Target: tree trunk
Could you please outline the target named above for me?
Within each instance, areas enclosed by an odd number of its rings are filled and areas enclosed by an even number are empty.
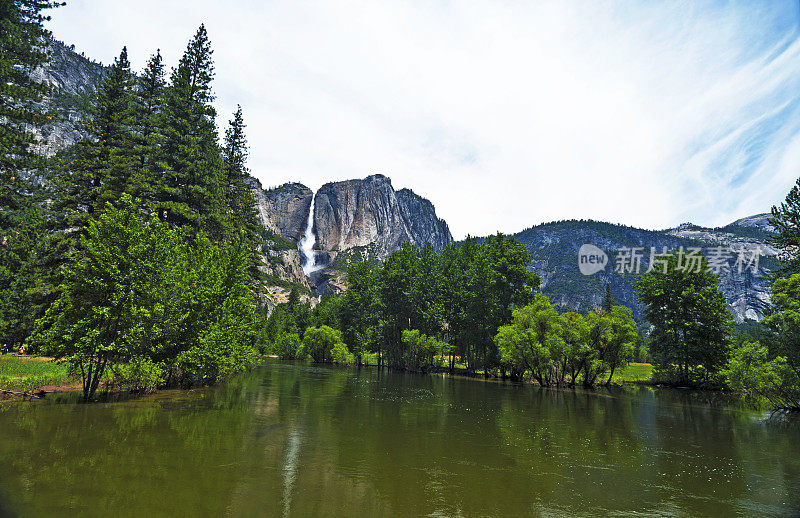
[[[611,370],[609,377],[606,383],[606,386],[610,385],[612,379],[614,374],[615,368],[616,367],[612,367]]]

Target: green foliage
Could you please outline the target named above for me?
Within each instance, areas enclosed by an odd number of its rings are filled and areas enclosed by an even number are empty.
[[[348,270],[348,289],[343,296],[340,312],[341,327],[344,340],[358,357],[366,352],[377,353],[378,363],[400,368],[429,368],[430,360],[419,361],[403,341],[403,331],[416,330],[422,335],[453,344],[444,354],[449,354],[452,368],[456,353],[466,361],[471,371],[483,366],[485,370],[498,367],[500,357],[493,339],[498,327],[510,319],[512,310],[529,302],[539,284],[539,278],[527,269],[529,256],[525,248],[511,238],[498,234],[481,241],[470,239],[437,253],[430,247],[418,248],[407,244],[391,254],[381,266],[367,261],[355,262]]]
[[[780,278],[775,280],[772,286],[771,309],[762,321],[763,325],[774,334],[769,341],[771,356],[783,356],[794,369],[800,370],[800,274],[793,274],[787,278]]]
[[[346,344],[341,341],[335,342],[331,351],[331,358],[333,362],[338,364],[345,365],[349,365],[353,364],[355,360],[355,356],[348,350]]]
[[[167,374],[162,365],[154,362],[149,357],[133,357],[126,363],[112,364],[111,370],[113,371],[114,383],[118,386],[133,392],[140,392],[145,393],[152,392],[165,383]]]
[[[340,324],[344,340],[356,355],[359,363],[364,352],[373,350],[378,353],[382,349],[380,340],[375,339],[379,322],[381,308],[377,281],[379,270],[366,261],[352,264],[348,269],[348,289],[341,298],[342,302],[339,311]]]
[[[763,327],[754,329],[756,335],[763,340],[762,344],[746,336],[735,349],[727,374],[732,388],[739,389],[748,395],[766,399],[773,408],[783,408],[800,409],[800,331],[800,273],[796,273],[784,278],[777,277],[772,284],[771,307],[761,323]]]
[[[31,73],[49,59],[41,43],[50,37],[42,24],[49,18],[42,13],[60,3],[38,0],[4,0],[0,6],[0,147],[0,344],[9,344],[15,348],[25,338],[41,308],[40,295],[44,290],[39,268],[40,257],[47,245],[45,222],[40,210],[36,205],[39,189],[26,179],[34,170],[43,168],[47,163],[32,152],[32,145],[36,143],[31,129],[45,123],[50,116],[42,110],[42,97],[51,91],[49,86],[34,79]]]
[[[273,353],[282,359],[293,360],[301,358],[302,352],[302,345],[298,333],[281,333],[275,340],[273,349]]]
[[[45,167],[29,153],[33,137],[27,129],[45,121],[39,107],[48,88],[31,80],[30,72],[48,58],[38,46],[48,34],[42,27],[42,10],[58,4],[52,2],[19,0],[2,2],[0,67],[3,122],[0,203],[0,341],[15,345],[26,339],[30,349],[54,353],[82,377],[85,399],[91,399],[102,381],[145,392],[161,384],[211,384],[254,363],[257,320],[253,307],[250,279],[258,277],[260,231],[248,183],[247,147],[242,109],[237,110],[219,147],[211,89],[213,74],[212,52],[204,26],[199,28],[167,84],[160,52],[153,55],[138,78],[132,72],[125,47],[101,78],[94,94],[84,99],[56,98],[56,107],[72,101],[87,105],[88,116],[83,125],[89,136]],[[37,166],[52,181],[43,194],[21,177]],[[302,329],[310,318],[309,310],[292,315]],[[53,204],[38,204],[47,196]]]
[[[727,365],[732,331],[732,319],[724,296],[717,287],[718,278],[707,269],[707,263],[703,260],[700,273],[678,268],[678,257],[674,253],[667,258],[666,271],[658,268],[640,276],[636,281],[637,299],[646,305],[643,315],[654,328],[650,334],[650,351],[659,375],[667,381],[683,384],[690,384],[716,382],[717,373]]]
[[[442,356],[447,355],[450,351],[450,346],[446,343],[438,340],[434,337],[422,334],[417,330],[404,330],[402,333],[402,342],[406,347],[408,351],[408,363],[407,368],[411,370],[416,370],[427,371],[442,365]]]
[[[540,385],[547,386],[557,382],[557,374],[553,368],[566,349],[563,334],[562,319],[545,295],[537,294],[532,304],[514,311],[512,324],[501,326],[498,330],[495,340],[500,351],[503,363],[511,370],[513,376],[521,378],[527,370],[532,376]]]
[[[730,387],[743,393],[749,400],[765,400],[774,408],[784,408],[800,410],[800,381],[796,370],[789,365],[785,357],[779,356],[769,360],[769,353],[767,347],[757,342],[747,341],[734,348],[728,367],[724,371]]]
[[[124,47],[96,90],[95,98],[84,126],[90,137],[77,143],[73,153],[74,158],[65,163],[65,167],[54,180],[57,191],[56,208],[65,214],[64,224],[68,227],[85,228],[89,222],[101,212],[107,202],[116,200],[124,192],[131,192],[132,182],[135,176],[131,174],[136,162],[132,129],[135,115],[134,92],[134,79],[127,56],[127,51]]]
[[[606,311],[610,311],[612,307],[616,305],[616,303],[609,283],[606,283],[604,299],[603,298],[602,308]]]
[[[261,226],[249,183],[250,174],[246,164],[248,153],[247,141],[245,134],[245,126],[241,105],[237,109],[226,130],[222,151],[224,192],[226,197],[227,228],[236,232],[244,232],[245,238],[252,252],[250,259],[252,276],[258,277],[258,267],[260,260],[257,250]]]
[[[341,356],[341,347],[346,348],[341,338],[341,332],[330,327],[324,325],[319,327],[310,327],[306,329],[303,338],[302,343],[304,355],[310,356],[314,362],[321,363],[333,361],[332,353],[335,347],[339,347]]]
[[[189,44],[177,67],[173,69],[164,104],[165,120],[162,150],[166,170],[156,196],[160,212],[165,219],[174,224],[191,226],[205,231],[214,239],[220,239],[225,233],[225,174],[214,121],[217,114],[212,103],[214,98],[211,88],[214,71],[211,47],[205,27],[201,25]]]
[[[769,220],[769,224],[775,229],[776,235],[769,237],[768,243],[782,251],[781,257],[782,263],[775,273],[779,276],[787,276],[800,273],[800,257],[797,253],[798,246],[800,246],[800,179],[798,179],[781,205],[772,207],[772,216]]]
[[[224,248],[213,245],[202,234],[190,243],[180,230],[169,228],[156,219],[145,222],[138,206],[128,195],[123,195],[118,208],[108,205],[104,214],[90,225],[81,241],[81,249],[72,257],[60,297],[39,322],[29,344],[68,362],[81,375],[85,399],[92,399],[106,370],[147,358],[165,372],[167,382],[178,381],[184,384],[213,383],[252,364],[255,359],[253,340],[254,313],[247,277],[246,249],[241,245]]]
[[[510,370],[512,378],[522,379],[527,373],[542,386],[574,384],[581,378],[585,386],[593,386],[599,377],[608,372],[609,376],[606,383],[610,383],[616,369],[626,366],[632,357],[637,335],[630,309],[622,306],[612,306],[609,311],[593,311],[585,317],[576,313],[559,314],[544,294],[537,294],[532,304],[514,311],[512,323],[500,327],[495,339],[501,354],[503,365]]]

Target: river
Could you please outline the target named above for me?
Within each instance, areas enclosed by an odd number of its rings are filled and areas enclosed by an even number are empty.
[[[0,516],[471,516],[800,516],[800,429],[791,422],[764,419],[764,415],[715,402],[712,396],[697,392],[636,388],[594,392],[540,389],[529,386],[383,371],[374,368],[350,369],[274,361],[213,389],[167,392],[114,403],[77,404],[71,395],[53,395],[41,401],[0,403]]]

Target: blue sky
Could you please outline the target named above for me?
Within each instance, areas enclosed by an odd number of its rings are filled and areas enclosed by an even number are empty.
[[[327,181],[361,177],[379,172],[391,177],[396,188],[408,187],[431,199],[457,238],[497,231],[514,232],[540,222],[573,218],[589,218],[660,229],[688,221],[712,227],[768,209],[782,200],[800,173],[800,1],[729,2],[473,1],[227,1],[73,0],[53,12],[49,26],[56,37],[106,64],[127,44],[134,68],[142,68],[149,54],[159,47],[168,64],[174,65],[199,24],[205,23],[215,50],[217,107],[223,123],[239,102],[244,109],[251,149],[250,169],[267,186],[298,180],[315,189]]]

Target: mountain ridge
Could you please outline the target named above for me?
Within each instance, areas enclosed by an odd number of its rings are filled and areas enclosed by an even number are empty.
[[[301,183],[291,182],[265,189],[254,176],[250,183],[260,219],[265,228],[262,269],[274,285],[275,302],[284,301],[292,285],[319,294],[340,292],[345,288],[344,271],[350,262],[362,259],[381,260],[404,242],[433,246],[438,251],[454,242],[447,223],[436,215],[434,203],[406,188],[395,190],[389,177],[374,173],[364,178],[325,183],[316,193]],[[528,266],[542,277],[542,289],[561,309],[588,310],[600,305],[608,282],[617,300],[632,307],[637,317],[642,313],[633,293],[632,280],[607,269],[589,277],[580,275],[577,266],[577,251],[582,243],[591,243],[610,252],[623,246],[657,247],[759,246],[765,250],[764,270],[757,275],[727,271],[719,280],[737,322],[760,318],[769,302],[769,292],[765,276],[778,252],[765,242],[771,230],[768,224],[769,212],[738,218],[724,227],[709,228],[687,223],[665,230],[647,230],[625,225],[589,220],[566,220],[541,223],[511,234],[529,248],[533,258]],[[43,101],[57,116],[34,133],[41,140],[36,151],[50,157],[86,136],[81,126],[95,86],[103,77],[107,68],[77,53],[60,41],[52,39],[46,41],[52,61],[34,71],[34,77],[59,89]],[[313,228],[317,238],[314,256],[325,267],[308,278],[302,272],[303,259],[297,247],[304,234],[314,196]]]

